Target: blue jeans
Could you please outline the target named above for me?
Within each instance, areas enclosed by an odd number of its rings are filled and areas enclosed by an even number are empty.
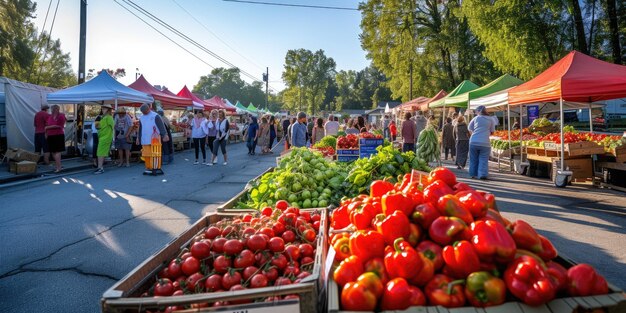
[[[403,150],[401,151],[406,152],[411,151],[415,151],[415,144],[411,143],[404,143],[403,146]]]
[[[249,137],[247,140],[247,146],[250,154],[251,153],[255,153],[256,145],[256,140],[255,142],[254,138]]]
[[[469,168],[469,172],[470,176],[475,177],[488,177],[488,162],[491,148],[483,146],[475,145],[470,144],[469,155],[470,163]]]

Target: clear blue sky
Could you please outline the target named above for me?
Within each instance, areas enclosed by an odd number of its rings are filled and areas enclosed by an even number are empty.
[[[305,48],[313,51],[323,49],[326,55],[335,59],[338,70],[360,70],[369,64],[358,40],[360,17],[360,11],[329,10],[259,5],[212,0],[134,0],[134,2],[204,46],[235,65],[260,79],[267,65],[270,73],[270,85],[279,90],[284,88],[281,77],[286,51],[290,49]],[[136,68],[153,84],[164,85],[176,93],[186,84],[191,88],[201,76],[209,73],[211,68],[172,43],[132,15],[112,0],[88,0],[86,69],[98,69],[107,68],[125,68],[127,76],[119,80],[126,85],[134,81]],[[75,72],[78,66],[79,11],[81,0],[65,0],[60,2],[52,36],[61,40],[63,50],[70,53]],[[345,7],[358,7],[358,0],[267,0],[268,2]],[[228,67],[221,62],[161,27],[156,27],[214,67]],[[35,24],[41,30],[49,1],[37,1]],[[50,30],[51,18],[58,0],[54,0],[45,30]],[[175,3],[188,11],[206,27],[208,31]],[[212,32],[239,53],[236,53],[214,36]],[[128,7],[122,0],[117,1]]]

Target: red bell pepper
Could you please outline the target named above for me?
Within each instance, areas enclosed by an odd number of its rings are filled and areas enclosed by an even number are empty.
[[[375,216],[375,211],[373,205],[369,203],[364,203],[361,201],[355,201],[348,206],[350,221],[358,230],[370,229],[371,227],[372,220]]]
[[[424,293],[417,287],[413,286],[409,286],[409,289],[411,293],[411,296],[409,302],[410,302],[410,306],[424,306],[426,303],[426,299]]]
[[[384,255],[385,244],[384,240],[383,235],[375,231],[361,231],[363,230],[354,232],[350,237],[349,244],[351,253],[357,256],[364,262],[376,257],[383,257]]]
[[[484,221],[488,220],[492,220],[497,222],[507,227],[511,224],[508,220],[503,217],[499,212],[492,209],[488,209],[486,215],[478,220],[484,220]]]
[[[350,250],[349,243],[349,238],[347,237],[343,237],[339,239],[334,242],[333,247],[336,253],[335,256],[335,260],[339,262],[340,262],[352,255]]]
[[[466,209],[456,196],[452,195],[444,195],[438,200],[437,204],[437,208],[440,214],[446,216],[452,216],[457,217],[463,220],[467,225],[471,224],[474,220],[471,213]]]
[[[437,271],[443,267],[444,263],[442,252],[442,247],[437,244],[433,242],[428,240],[423,240],[425,241],[420,242],[416,249],[420,253],[432,261],[434,266],[435,271]]]
[[[384,261],[382,257],[378,257],[369,260],[365,262],[364,267],[364,271],[367,272],[371,272],[377,275],[380,279],[384,286],[389,281],[389,277],[386,271]]]
[[[381,297],[383,293],[384,286],[379,276],[374,273],[370,272],[365,272],[358,277],[356,281],[359,284],[364,286],[375,295],[377,299]]]
[[[492,221],[477,221],[471,225],[471,230],[473,235],[472,239],[472,243],[477,254],[483,261],[493,261],[501,263],[505,263],[514,259],[516,251],[516,247],[515,242],[504,226],[502,224]]]
[[[341,305],[343,310],[352,311],[372,311],[376,308],[377,302],[377,296],[363,284],[356,282],[348,282],[343,288],[341,292]]]
[[[393,249],[386,254],[384,260],[386,270],[390,277],[393,278],[402,277],[400,278],[410,279],[416,276],[420,271],[423,265],[422,260],[418,252],[413,249],[403,238],[397,238],[393,244]]]
[[[567,289],[568,285],[567,269],[566,269],[561,265],[553,261],[546,262],[548,276],[549,275],[552,279],[552,280],[557,292]]]
[[[427,202],[416,206],[411,216],[411,220],[412,222],[420,225],[423,229],[428,229],[434,220],[441,215],[437,209],[429,202]]]
[[[407,242],[409,242],[412,247],[416,246],[419,242],[423,232],[420,227],[420,226],[411,223],[409,226],[410,231],[408,237],[406,238]]]
[[[443,258],[449,270],[449,274],[455,277],[455,278],[464,279],[470,274],[480,270],[480,261],[478,256],[474,250],[471,243],[467,241],[458,241],[452,246],[446,246],[443,250]]]
[[[473,190],[470,186],[462,182],[457,182],[453,187],[455,194],[460,192],[463,191],[469,190]]]
[[[381,199],[383,214],[389,215],[396,211],[399,211],[403,213],[407,216],[410,216],[415,206],[411,197],[401,193],[389,193],[384,195],[383,195]]]
[[[423,193],[425,202],[430,202],[436,204],[439,199],[443,196],[447,194],[454,194],[454,191],[444,182],[440,180],[436,180],[424,188]]]
[[[542,253],[542,244],[539,235],[531,225],[526,222],[522,220],[518,220],[511,224],[508,228],[516,244],[517,248],[522,249],[528,250],[534,253]]]
[[[411,306],[412,292],[408,283],[405,279],[401,278],[394,278],[387,283],[383,292],[383,295],[381,303],[381,310],[404,310]]]
[[[465,295],[472,306],[479,307],[485,307],[499,305],[505,302],[506,298],[506,286],[503,280],[494,276],[489,273],[484,271],[471,273],[467,278],[465,288]]]
[[[509,264],[504,274],[504,279],[508,289],[511,293],[525,303],[532,306],[537,306],[552,300],[555,297],[556,289],[552,281],[545,268],[533,257],[526,255],[522,255]]]
[[[375,224],[378,232],[382,234],[387,245],[391,245],[394,243],[395,239],[400,237],[404,238],[408,238],[410,231],[410,223],[407,216],[403,212],[397,211],[390,215],[386,216],[380,213],[376,218]]]
[[[339,286],[343,286],[349,282],[354,282],[364,271],[363,264],[361,260],[356,256],[352,255],[341,262],[334,272],[333,277],[335,281]]]
[[[541,242],[542,247],[542,251],[537,253],[537,255],[546,261],[552,260],[558,256],[558,253],[556,249],[552,244],[550,240],[545,237],[541,235],[539,235]]]
[[[424,286],[433,278],[435,271],[433,262],[422,254],[419,253],[423,265],[421,269],[418,274],[409,280],[412,285],[422,287]]]
[[[471,214],[473,218],[478,219],[484,217],[487,213],[487,200],[480,194],[476,191],[472,190],[457,192],[455,196],[457,197],[462,204]]]
[[[497,212],[499,212],[495,198],[495,197],[493,194],[489,193],[484,193],[483,196],[487,202],[487,208],[490,209],[494,210]]]
[[[425,287],[425,292],[430,304],[434,306],[439,305],[450,308],[453,307],[462,307],[465,303],[465,297],[463,287],[460,283],[462,283],[462,280],[458,281],[453,281],[453,279],[443,274],[436,274],[433,278]]]
[[[451,217],[441,216],[434,220],[429,229],[429,235],[431,240],[443,246],[448,245],[459,240],[469,240],[471,237],[471,233],[465,223],[460,219],[456,217]]]
[[[331,227],[334,229],[342,229],[350,225],[349,212],[347,208],[347,205],[343,205],[333,211],[331,217]]]
[[[604,277],[597,273],[594,268],[587,264],[578,264],[567,270],[568,283],[567,290],[570,296],[584,296],[606,294],[608,293],[608,285]]]
[[[388,192],[392,190],[393,190],[394,186],[393,184],[387,181],[379,180],[375,180],[377,181],[373,181],[370,185],[370,196],[373,197],[381,197]]]

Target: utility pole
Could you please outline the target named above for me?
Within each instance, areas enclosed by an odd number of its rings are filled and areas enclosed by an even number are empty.
[[[412,60],[411,58],[409,66],[410,80],[409,100],[409,101],[413,99],[413,93],[412,95],[413,89],[413,71]]]
[[[80,0],[80,21],[79,44],[79,53],[78,76],[78,84],[84,83],[86,78],[85,69],[86,41],[87,6],[87,0]],[[83,143],[83,131],[85,115],[85,104],[78,104],[76,112],[76,133],[75,144],[76,148],[75,152],[79,153],[78,145]]]
[[[266,73],[263,74],[263,81],[265,82],[266,88],[265,92],[266,96],[265,103],[265,107],[269,112],[268,99],[268,91],[269,73],[269,69],[270,68],[266,67]]]

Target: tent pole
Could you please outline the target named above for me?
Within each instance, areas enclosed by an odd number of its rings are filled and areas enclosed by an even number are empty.
[[[591,116],[591,102],[589,102],[589,132],[593,134],[593,118]]]
[[[560,165],[561,171],[564,171],[564,129],[563,131],[564,123],[563,100],[562,97],[561,97],[559,102],[560,108],[560,144],[560,159],[561,163]]]
[[[508,102],[507,104],[507,118],[508,130],[508,134],[509,150],[511,147],[511,126],[510,121],[511,123],[510,116],[510,108]]]

